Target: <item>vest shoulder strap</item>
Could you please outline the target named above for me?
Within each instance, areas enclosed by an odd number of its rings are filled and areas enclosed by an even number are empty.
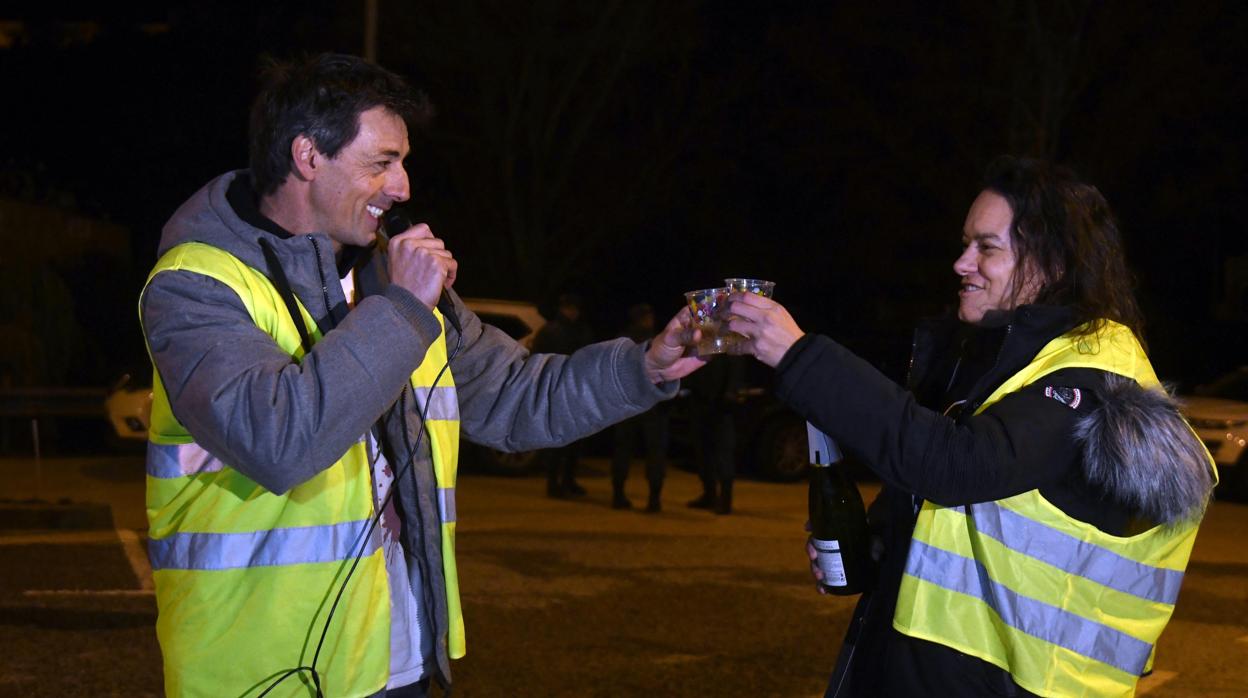
[[[1088,333],[1086,324],[1050,341],[1036,355],[1028,365],[1001,384],[981,405],[977,411],[982,411],[1009,393],[1015,392],[1049,374],[1066,368],[1092,368],[1132,378],[1145,388],[1155,388],[1160,384],[1140,343],[1129,327],[1107,320],[1097,332]]]
[[[319,328],[302,303],[292,293],[289,299],[293,301],[294,309],[287,309],[287,301],[268,277],[224,250],[204,243],[188,242],[173,247],[159,259],[147,279],[148,284],[157,274],[167,271],[189,271],[213,278],[231,288],[238,296],[256,325],[271,336],[282,348],[297,359],[301,359],[306,351],[303,335],[310,332],[310,344],[320,338]],[[299,325],[292,315],[297,309],[299,318]]]

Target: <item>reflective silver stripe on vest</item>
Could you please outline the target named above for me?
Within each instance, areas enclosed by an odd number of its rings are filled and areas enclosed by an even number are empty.
[[[1184,572],[1147,565],[1081,540],[994,503],[970,505],[970,514],[978,531],[999,541],[1012,550],[1115,590],[1152,601],[1172,605],[1176,604]],[[952,510],[965,514],[967,507],[952,507]]]
[[[442,523],[450,523],[456,521],[455,488],[438,488],[438,504]]]
[[[224,463],[195,443],[181,444],[158,444],[148,442],[146,461],[147,474],[155,478],[167,479],[220,471],[225,467]]]
[[[354,557],[359,551],[362,536],[368,529],[370,519],[331,525],[276,529],[244,533],[178,533],[162,539],[152,539],[147,543],[152,569],[218,570],[267,566],[330,562]],[[372,535],[364,555],[370,554],[379,548],[379,536]]]
[[[917,540],[912,540],[905,573],[941,587],[971,596],[984,602],[1008,625],[1022,632],[1137,676],[1142,674],[1151,652],[1151,645],[1110,627],[1020,594],[989,578],[982,564],[974,560],[927,545]]]
[[[428,387],[413,388],[417,402],[417,407],[423,415],[428,404],[427,418],[439,420],[460,420],[458,400],[455,387],[451,386],[433,388],[431,401],[429,396],[430,392]]]

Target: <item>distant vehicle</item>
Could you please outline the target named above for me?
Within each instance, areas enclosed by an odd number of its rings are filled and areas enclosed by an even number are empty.
[[[1180,396],[1183,411],[1189,422],[1213,455],[1220,474],[1219,494],[1243,501],[1248,501],[1248,402],[1248,366],[1242,366],[1209,383],[1196,387],[1195,394]]]
[[[535,304],[522,301],[479,298],[463,298],[465,304],[485,323],[498,328],[530,350],[536,334],[546,322]]]
[[[781,403],[765,388],[753,387],[742,390],[743,408],[736,419],[739,448],[738,462],[746,471],[765,479],[782,482],[792,482],[806,477],[810,463],[806,425],[804,420]]]
[[[770,390],[771,376],[756,362],[750,361],[746,378],[747,386],[737,391],[738,405],[732,412],[736,436],[736,451],[734,455],[738,472],[777,482],[792,482],[806,477],[809,465],[806,425],[804,420],[774,397]],[[690,419],[688,403],[681,396],[672,401],[672,449],[690,469],[694,468],[694,449],[690,437]]]
[[[530,350],[537,333],[546,322],[535,304],[522,301],[478,298],[463,298],[464,302],[485,323],[496,327]],[[506,475],[523,475],[536,466],[539,451],[504,452],[488,447],[463,441],[461,445],[460,462],[466,467],[471,468],[475,466],[490,473]]]
[[[748,387],[739,391],[740,405],[735,414],[738,438],[736,458],[741,471],[766,479],[785,482],[804,478],[809,467],[805,423],[802,419],[775,400],[766,388]],[[485,322],[499,328],[528,348],[545,321],[533,304],[516,301],[466,298],[465,302]],[[495,474],[522,475],[535,468],[538,451],[507,453],[466,442],[461,459],[468,467],[476,466]],[[672,450],[681,455],[692,453],[687,438],[687,410],[682,399],[678,398],[672,402]],[[587,438],[586,452],[611,455],[611,429]],[[755,377],[751,382],[756,385],[770,381],[769,377]]]
[[[124,374],[112,387],[106,395],[104,403],[106,413],[117,437],[122,440],[146,441],[150,422],[150,413],[152,401],[152,391],[150,386],[135,385],[130,374]]]
[[[754,388],[752,400],[756,403],[752,409],[747,408],[746,424],[738,420],[739,429],[738,434],[744,437],[744,462],[750,472],[765,479],[782,482],[791,482],[806,478],[810,465],[810,460],[806,421],[779,402],[762,388]],[[751,401],[751,397],[747,396],[747,406]]]

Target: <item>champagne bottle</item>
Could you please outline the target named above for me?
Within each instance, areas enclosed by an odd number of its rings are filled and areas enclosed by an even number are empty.
[[[807,423],[812,468],[809,495],[809,514],[812,534],[811,542],[817,553],[816,564],[824,576],[819,585],[829,593],[839,595],[859,594],[869,586],[872,569],[869,553],[870,538],[863,501],[845,466],[836,464],[842,459],[840,451],[828,436]]]

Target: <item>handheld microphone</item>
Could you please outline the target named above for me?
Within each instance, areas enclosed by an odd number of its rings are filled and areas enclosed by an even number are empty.
[[[381,227],[379,229],[379,235],[387,244],[390,238],[401,233],[415,225],[415,221],[410,212],[405,207],[393,206],[383,214]],[[435,306],[457,332],[462,334],[461,326],[453,305],[447,294],[443,290]]]

